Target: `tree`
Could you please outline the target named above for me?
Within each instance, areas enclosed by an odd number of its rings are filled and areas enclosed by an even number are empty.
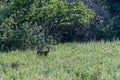
[[[95,13],[89,9],[80,1],[73,2],[71,3],[66,2],[68,1],[56,0],[19,0],[11,0],[8,2],[4,2],[4,7],[0,8],[1,13],[0,15],[3,15],[1,19],[0,20],[1,20],[0,27],[1,25],[0,33],[1,37],[0,38],[0,42],[8,42],[5,40],[10,40],[10,42],[7,46],[11,44],[17,40],[19,40],[19,42],[21,45],[27,41],[28,41],[28,35],[30,36],[29,32],[26,36],[27,30],[31,30],[31,37],[33,36],[37,36],[39,37],[34,37],[36,38],[35,41],[37,38],[40,39],[36,41],[41,41],[41,36],[45,36],[42,38],[43,40],[42,44],[46,42],[47,42],[48,36],[53,33],[56,27],[63,25],[80,24],[85,24],[89,23],[89,20],[93,17]],[[39,36],[38,35],[42,34],[43,35]],[[34,39],[31,41],[34,42]],[[6,6],[8,7],[5,8],[5,6]],[[35,46],[37,44],[36,42]],[[26,45],[27,44],[23,45],[26,46]],[[17,38],[14,37],[16,37],[17,35]],[[39,44],[41,44],[40,42]],[[39,27],[41,28],[38,28]],[[12,38],[9,38],[10,37]],[[14,38],[14,41],[13,39]]]
[[[120,29],[119,25],[120,26],[119,20],[120,18],[119,14],[120,16],[120,10],[119,12],[120,8],[120,5],[119,7],[120,1],[118,0],[82,0],[84,3],[86,5],[90,8],[95,11],[96,15],[95,16],[91,21],[92,23],[95,27],[95,31],[93,31],[93,34],[95,34],[97,40],[101,40],[102,39],[107,40],[111,40],[116,38],[120,38],[120,34],[119,27]],[[91,32],[92,31],[91,29],[94,27],[91,27],[91,24],[87,25],[91,28],[89,29],[88,30],[88,34],[90,30]]]

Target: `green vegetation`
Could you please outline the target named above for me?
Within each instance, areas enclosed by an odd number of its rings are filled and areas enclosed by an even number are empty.
[[[97,40],[99,41],[103,39],[111,41],[120,38],[120,12],[118,0],[0,0],[0,58],[0,80],[120,80],[120,51],[119,49],[120,45],[120,41],[106,42],[103,41],[99,42],[88,42],[88,41]],[[41,50],[45,49],[51,46],[51,50],[47,57],[43,56],[38,56],[36,50]],[[89,43],[79,43],[76,41],[83,42],[81,41]],[[60,42],[66,42],[66,43],[59,43]],[[70,41],[72,43],[68,43]]]
[[[16,51],[8,52],[8,54],[4,52],[5,53],[0,53],[0,79],[7,80],[119,80],[120,78],[120,43],[119,41],[109,42],[105,42],[101,41],[101,42],[79,43],[75,42],[71,43],[65,43],[57,45],[52,46],[51,50],[48,56],[49,57],[41,57],[37,55],[35,50],[27,50],[23,52],[21,51]]]
[[[94,17],[95,13],[86,6],[80,1],[69,3],[65,1],[59,0],[19,0],[10,0],[8,1],[0,1],[0,45],[0,51],[5,51],[9,50],[20,49],[36,48],[42,49],[47,43],[51,41],[54,32],[57,27],[64,25],[72,25],[77,24],[81,25],[82,24],[86,24],[90,22],[90,19]],[[58,35],[57,39],[59,37]]]

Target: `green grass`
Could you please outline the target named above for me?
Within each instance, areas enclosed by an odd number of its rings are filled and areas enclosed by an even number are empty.
[[[36,51],[28,50],[24,51],[26,52],[18,51],[14,51],[6,53],[0,53],[0,79],[7,80],[120,80],[120,43],[119,41],[116,41],[112,42],[93,42],[85,44],[81,43],[75,43],[77,42],[71,43],[65,43],[57,45],[54,45],[51,49],[50,53],[49,53],[48,57],[41,57],[37,55],[36,56]]]

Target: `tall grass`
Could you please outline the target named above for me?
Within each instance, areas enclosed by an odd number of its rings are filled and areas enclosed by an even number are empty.
[[[120,80],[120,42],[118,41],[110,42],[106,42],[100,41],[102,42],[81,43],[75,43],[77,42],[71,43],[65,43],[57,45],[52,46],[50,53],[49,52],[48,57],[41,57],[37,55],[35,50],[27,50],[23,52],[21,51],[13,51],[6,53],[0,53],[0,79],[3,80]]]

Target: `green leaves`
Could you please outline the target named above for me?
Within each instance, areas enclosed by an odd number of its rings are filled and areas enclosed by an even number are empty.
[[[30,47],[26,44],[29,43],[29,45],[45,45],[43,44],[50,40],[48,37],[54,32],[57,27],[64,25],[80,24],[84,24],[89,23],[89,20],[93,17],[95,13],[93,12],[81,2],[79,1],[70,3],[60,0],[11,0],[8,2],[2,2],[2,5],[0,9],[0,33],[0,43],[4,43],[3,44],[9,40],[9,43],[6,45],[13,45],[18,47],[19,46],[26,47]],[[39,31],[38,32],[38,33],[35,32]],[[16,43],[17,42],[19,43]]]
[[[33,3],[30,8],[30,12],[29,14],[32,18],[33,19],[41,20],[41,22],[39,22],[44,24],[48,19],[53,21],[53,23],[60,21],[61,21],[60,24],[64,22],[66,23],[67,22],[73,23],[72,24],[77,22],[78,23],[82,24],[89,23],[89,19],[90,19],[96,14],[93,12],[84,5],[83,4],[82,2],[78,1],[79,2],[67,3],[62,1],[56,0],[51,0],[44,2],[43,0],[41,4],[43,6],[38,6],[41,5],[37,3]],[[49,28],[51,26],[50,24]]]
[[[56,22],[60,22],[58,23],[60,24],[68,22],[66,23],[72,23],[72,24],[76,23],[83,24],[89,23],[89,20],[96,14],[93,12],[81,2],[80,1],[69,3],[63,1],[55,0],[48,0],[50,1],[42,0],[43,1],[39,0],[30,0],[26,1],[22,0],[11,0],[9,4],[8,2],[8,6],[11,11],[11,15],[10,13],[9,16],[14,15],[13,17],[16,22],[21,24],[27,21],[36,22],[36,20],[40,20],[36,23],[40,23],[40,25],[46,25],[45,23],[49,20],[54,24],[56,24]],[[52,26],[51,24],[49,27]],[[22,18],[22,22],[21,20]]]
[[[72,16],[69,18],[73,19],[74,24],[76,22],[82,24],[89,23],[89,20],[96,14],[93,12],[84,5],[83,4],[82,2],[74,2],[70,4],[71,8],[70,6],[70,11],[68,11],[72,14],[68,14]]]

